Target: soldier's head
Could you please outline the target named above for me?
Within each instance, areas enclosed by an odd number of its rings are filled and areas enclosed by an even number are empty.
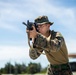
[[[50,28],[50,26],[54,23],[49,21],[47,16],[40,16],[35,19],[35,23],[37,23],[39,32],[42,33],[46,33]]]

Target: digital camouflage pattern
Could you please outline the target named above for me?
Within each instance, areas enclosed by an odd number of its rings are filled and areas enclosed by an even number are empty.
[[[47,72],[48,75],[73,75],[70,67],[69,63],[65,63],[67,64],[55,65],[49,65]]]

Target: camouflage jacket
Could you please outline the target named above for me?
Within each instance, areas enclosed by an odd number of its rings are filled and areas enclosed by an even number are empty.
[[[40,34],[38,34],[34,41],[33,45],[32,46],[29,51],[29,55],[32,59],[36,59],[40,56],[43,51],[44,51],[46,56],[48,60],[51,64],[60,64],[68,62],[68,54],[65,42],[63,37],[60,32],[50,31],[50,36],[47,38]]]

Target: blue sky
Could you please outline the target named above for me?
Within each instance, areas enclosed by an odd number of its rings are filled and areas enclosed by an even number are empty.
[[[43,55],[41,55],[38,59],[34,60],[31,60],[29,56],[29,47],[27,41],[27,35],[25,31],[26,31],[26,27],[22,24],[23,21],[27,22],[27,20],[29,20],[33,22],[36,17],[43,15],[47,15],[50,21],[54,23],[52,27],[50,27],[50,29],[61,32],[65,39],[69,54],[72,53],[76,53],[75,48],[76,50],[76,34],[75,36],[76,32],[76,28],[75,30],[76,26],[76,0],[19,0],[21,1],[17,0],[0,0],[0,67],[4,67],[5,63],[10,62],[13,64],[16,62],[19,63],[25,62],[23,63],[28,64],[30,61],[35,62],[39,62],[41,63],[43,67],[48,65],[48,62],[45,56]],[[43,64],[44,59],[45,61]]]

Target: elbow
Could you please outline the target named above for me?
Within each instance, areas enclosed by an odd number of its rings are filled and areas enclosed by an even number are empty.
[[[29,55],[32,60],[38,59],[36,58],[38,57],[34,56]]]
[[[33,60],[37,59],[37,57],[29,57]]]

